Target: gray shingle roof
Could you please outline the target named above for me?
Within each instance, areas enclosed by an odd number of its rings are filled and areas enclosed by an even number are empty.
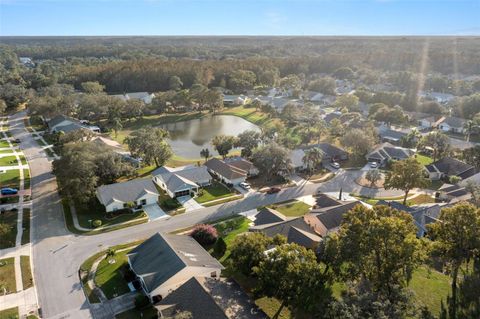
[[[474,175],[475,173],[475,169],[473,166],[451,157],[445,157],[427,166],[427,170],[432,171],[434,167],[440,172],[448,176],[458,176],[464,179]]]
[[[340,205],[342,202],[329,196],[325,194],[320,194],[315,197],[316,201],[315,208],[323,208],[335,206]]]
[[[218,268],[223,270],[223,266],[191,237],[186,235],[175,235],[171,234],[157,233],[143,243],[132,250],[128,255],[132,268],[137,275],[142,277],[149,291],[152,291],[163,284],[166,281],[187,266],[196,267]]]
[[[277,211],[273,209],[266,207],[260,210],[255,216],[255,220],[254,222],[255,226],[270,224],[287,220],[287,219],[284,215]]]
[[[462,118],[454,117],[446,117],[443,121],[442,123],[446,123],[447,124],[451,127],[458,128],[463,128],[466,122],[466,120]]]
[[[318,148],[329,158],[338,158],[343,157],[348,155],[348,153],[342,149],[333,145],[329,143],[317,143],[319,144],[309,145],[306,149],[313,148]]]
[[[167,187],[170,191],[174,192],[183,188],[185,188],[185,185],[189,185],[194,187],[198,187],[203,181],[207,180],[211,180],[211,176],[208,172],[207,167],[203,166],[198,167],[196,166],[192,166],[179,170],[175,170],[168,167],[161,167],[152,172],[153,176],[161,180]]]
[[[405,159],[413,155],[413,152],[409,149],[400,147],[396,147],[389,143],[385,142],[376,147],[374,150],[367,155],[367,158],[380,159],[378,160],[397,159]]]
[[[231,180],[238,178],[244,177],[248,176],[246,171],[230,165],[219,159],[215,158],[211,158],[204,164],[206,167],[219,175]]]
[[[343,203],[339,205],[325,208],[315,209],[310,212],[319,220],[321,225],[317,224],[317,226],[321,226],[317,230],[322,236],[326,236],[330,232],[338,228],[341,224],[343,219],[343,215],[360,203],[359,201],[350,201],[352,202]]]
[[[115,200],[125,203],[135,201],[147,193],[159,195],[155,186],[150,178],[144,179],[135,179],[130,181],[106,185],[103,185],[97,188],[97,193],[99,201],[104,205],[108,205]]]

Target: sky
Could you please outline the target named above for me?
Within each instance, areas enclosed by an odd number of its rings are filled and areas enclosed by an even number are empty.
[[[0,0],[0,36],[130,35],[368,35],[480,35],[480,0],[297,0]]]

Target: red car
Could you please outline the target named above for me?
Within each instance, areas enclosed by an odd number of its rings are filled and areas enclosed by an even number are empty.
[[[277,187],[271,187],[267,192],[267,194],[272,194],[277,193],[281,191],[281,189]]]

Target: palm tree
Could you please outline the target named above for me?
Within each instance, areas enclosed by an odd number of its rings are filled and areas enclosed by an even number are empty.
[[[312,172],[314,168],[318,167],[318,165],[322,162],[324,155],[323,151],[319,148],[318,147],[314,147],[314,148],[309,149],[306,151],[304,156],[302,160],[303,162],[310,172]]]

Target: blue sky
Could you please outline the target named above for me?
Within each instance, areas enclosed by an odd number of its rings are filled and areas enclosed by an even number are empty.
[[[480,35],[480,0],[338,0],[86,0],[0,0],[0,35],[209,35]]]

